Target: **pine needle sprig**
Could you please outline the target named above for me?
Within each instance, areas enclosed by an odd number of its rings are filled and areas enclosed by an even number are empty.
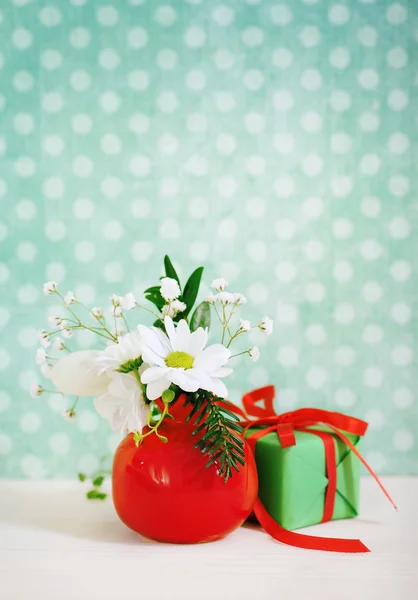
[[[224,480],[225,484],[233,474],[233,470],[239,472],[240,466],[245,466],[244,440],[239,436],[242,432],[242,427],[239,423],[239,417],[227,408],[216,404],[216,398],[209,392],[200,390],[193,394],[189,394],[184,404],[185,407],[191,404],[192,408],[185,422],[193,421],[195,428],[192,434],[199,436],[199,441],[193,446],[208,457],[206,468],[217,462],[218,466],[218,473]],[[224,400],[225,404],[231,404]]]

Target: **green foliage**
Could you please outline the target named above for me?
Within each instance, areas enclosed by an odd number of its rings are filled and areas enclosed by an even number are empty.
[[[87,478],[87,476],[83,473],[78,473],[78,479],[82,482],[84,482]]]
[[[160,286],[154,286],[149,288],[143,293],[145,294],[145,298],[155,305],[160,311],[165,304],[165,301],[160,292]]]
[[[98,488],[99,487],[103,484],[104,478],[104,477],[105,476],[101,475],[94,478],[92,482],[94,487]]]
[[[88,491],[87,494],[87,498],[90,499],[94,499],[103,500],[107,498],[107,494],[103,492],[101,492],[95,489]]]
[[[165,255],[164,260],[164,264],[166,276],[167,277],[171,278],[176,280],[181,288],[181,286],[179,278],[175,269],[168,255]]]
[[[183,315],[187,316],[190,312],[196,300],[198,293],[199,289],[204,268],[199,266],[192,274],[189,278],[185,286],[184,291],[182,295],[182,300],[186,305],[187,307]]]
[[[233,474],[233,470],[239,472],[240,466],[245,466],[244,440],[240,436],[242,429],[237,416],[229,410],[216,404],[216,398],[209,392],[201,390],[193,394],[189,394],[184,404],[185,408],[189,403],[193,406],[185,422],[192,420],[195,426],[193,434],[197,436],[198,440],[194,447],[209,458],[206,467],[207,469],[216,462],[218,475],[223,477],[225,484]],[[226,404],[230,403],[224,400]]]
[[[122,364],[116,371],[124,374],[129,373],[133,371],[137,371],[142,364],[143,364],[143,360],[142,357],[140,357],[135,359],[131,359]]]
[[[209,303],[204,301],[198,305],[193,314],[190,323],[190,327],[191,331],[196,331],[199,327],[206,328],[210,329],[211,318],[211,314],[210,307]]]

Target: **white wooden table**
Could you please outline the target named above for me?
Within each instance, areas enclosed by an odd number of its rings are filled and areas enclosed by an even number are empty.
[[[157,599],[204,599],[357,600],[418,600],[418,478],[383,478],[401,510],[396,514],[371,478],[362,478],[361,516],[355,519],[330,523],[303,530],[318,535],[360,538],[371,550],[371,554],[349,555],[310,551],[285,546],[276,542],[256,526],[245,526],[220,542],[191,546],[180,546],[155,543],[144,539],[128,529],[118,520],[111,501],[87,501],[84,497],[83,484],[71,481],[0,481],[0,600],[12,600]]]

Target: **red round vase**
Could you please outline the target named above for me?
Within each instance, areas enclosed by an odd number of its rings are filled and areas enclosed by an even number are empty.
[[[148,436],[137,447],[133,439],[133,434],[128,434],[117,448],[114,459],[112,477],[112,495],[117,514],[126,525],[141,535],[160,542],[181,543],[196,543],[213,541],[222,538],[236,529],[246,520],[253,508],[258,492],[258,480],[254,457],[245,441],[246,464],[226,482],[218,474],[219,467],[216,462],[206,469],[207,457],[194,448],[196,437],[192,436],[194,426],[184,420],[190,409],[186,410],[178,401],[169,409],[175,420],[166,417],[158,431],[169,440],[165,444],[154,433]]]

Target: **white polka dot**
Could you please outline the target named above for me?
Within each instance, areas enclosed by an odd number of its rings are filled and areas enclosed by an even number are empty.
[[[378,36],[376,29],[370,26],[364,26],[358,33],[358,38],[361,44],[367,47],[373,47],[376,45]]]
[[[121,144],[120,140],[116,135],[112,134],[106,134],[100,139],[100,144],[102,151],[106,154],[112,155],[116,155],[120,153],[121,149]]]
[[[202,241],[193,242],[189,245],[190,255],[195,256],[197,260],[202,261],[206,260],[210,253],[210,247],[209,243]]]
[[[296,348],[289,346],[285,346],[287,347],[280,348],[277,354],[277,361],[285,367],[289,367],[296,366],[299,361],[299,356],[298,352]]]
[[[336,363],[341,366],[345,367],[350,366],[353,362],[356,356],[356,352],[352,347],[348,346],[342,346],[336,349],[334,358]]]
[[[13,85],[15,89],[19,92],[25,92],[29,91],[33,88],[34,84],[34,79],[32,75],[26,71],[19,71],[14,75],[13,80]]]
[[[25,113],[20,113],[15,116],[13,121],[16,132],[20,134],[25,135],[29,134],[34,128],[34,120],[31,114]]]
[[[178,222],[174,219],[167,219],[160,224],[159,232],[160,236],[164,239],[178,239],[180,236],[180,228]]]
[[[222,70],[226,70],[231,69],[235,62],[235,56],[227,49],[219,49],[214,55],[213,59],[217,68]]]
[[[344,154],[350,151],[352,147],[352,137],[348,134],[344,132],[338,132],[331,135],[331,149],[333,153],[338,154]]]
[[[315,154],[311,154],[303,159],[302,164],[302,169],[305,174],[310,177],[316,176],[320,174],[323,168],[323,161],[321,157]]]
[[[170,177],[164,177],[160,182],[160,195],[167,197],[173,197],[177,195],[179,191],[180,187],[178,180],[174,178]]]
[[[157,63],[160,68],[164,70],[169,70],[174,69],[178,62],[178,57],[176,52],[171,49],[167,48],[159,51],[157,55]],[[143,87],[139,89],[145,89],[148,85],[148,73],[143,72],[147,79],[147,84]]]
[[[236,139],[232,135],[228,134],[222,134],[218,136],[216,142],[216,146],[218,151],[223,154],[231,154],[236,148]]]
[[[318,133],[322,128],[323,122],[323,118],[317,113],[311,111],[303,114],[301,118],[301,124],[303,129],[307,132],[313,134]]]
[[[88,157],[84,156],[77,156],[73,161],[72,166],[73,172],[77,177],[84,178],[90,176],[92,172],[93,168],[93,163]]]
[[[315,26],[308,26],[303,28],[299,35],[299,38],[303,46],[310,48],[316,46],[319,42],[321,38],[321,34],[319,29]]]
[[[259,27],[251,26],[245,29],[242,33],[241,37],[244,44],[250,47],[256,47],[262,44],[264,39],[264,33]]]
[[[71,123],[72,129],[74,133],[79,135],[86,134],[90,132],[92,128],[92,120],[89,115],[85,114],[76,114],[72,119]]]
[[[236,106],[236,102],[234,97],[231,93],[227,92],[220,92],[216,94],[215,99],[216,108],[222,112],[228,112],[232,110]]]
[[[306,330],[305,335],[308,342],[313,345],[318,346],[324,344],[327,338],[327,333],[325,329],[322,325],[316,324],[311,324]]]
[[[275,134],[273,143],[275,150],[281,154],[289,154],[293,152],[295,148],[295,142],[294,138],[292,134],[285,133]]]
[[[347,6],[343,4],[335,4],[329,9],[328,13],[328,17],[330,22],[335,25],[342,25],[348,22],[350,17],[350,13]]]
[[[247,246],[247,253],[250,259],[256,262],[262,262],[266,259],[267,253],[267,248],[264,242],[258,240],[254,240],[249,242]]]
[[[178,106],[178,101],[177,96],[174,92],[170,91],[165,91],[160,93],[157,99],[157,103],[160,111],[162,112],[169,113],[173,112]]]
[[[5,456],[11,453],[12,447],[12,441],[10,436],[2,433],[0,433],[0,456]]]
[[[57,113],[61,111],[64,105],[64,101],[62,95],[57,92],[47,92],[42,97],[41,104],[44,111],[53,114]]]
[[[409,103],[409,99],[408,95],[404,90],[400,89],[394,89],[389,93],[388,98],[388,104],[391,110],[395,111],[399,111],[403,110],[407,107]]]
[[[252,134],[256,135],[260,133],[264,130],[265,126],[265,117],[258,113],[248,113],[244,118],[244,123],[247,130]]]
[[[391,308],[390,316],[391,314],[391,319],[401,325],[407,324],[410,320],[412,316],[412,312],[410,307],[403,303],[399,303],[395,305]]]
[[[398,3],[394,3],[388,7],[386,13],[386,17],[388,22],[392,25],[399,25],[403,23],[407,20],[407,11],[406,7],[402,4]]]
[[[34,218],[37,212],[37,208],[36,205],[33,201],[28,199],[21,200],[16,206],[16,213],[19,219],[24,220],[30,220]]]
[[[302,203],[301,208],[303,213],[306,219],[311,220],[315,220],[319,218],[323,214],[324,208],[324,204],[322,199],[318,197],[309,197]]]
[[[97,414],[91,410],[82,410],[77,416],[76,422],[79,429],[84,433],[90,433],[96,431],[99,427],[99,418]]]
[[[136,27],[132,29],[128,32],[127,40],[128,38],[128,43],[132,48],[137,49],[141,49],[147,44],[148,40],[148,34],[146,30],[141,27]]]
[[[413,350],[408,346],[404,346],[400,345],[392,349],[391,355],[392,361],[395,365],[404,367],[410,365],[413,361],[414,355]]]
[[[49,446],[51,450],[54,454],[63,455],[68,454],[70,447],[70,440],[68,435],[64,433],[55,433],[50,437],[49,442]]]
[[[309,302],[316,303],[321,302],[325,298],[326,292],[325,288],[322,284],[317,282],[313,282],[306,285],[305,290],[305,297]]]
[[[408,55],[405,50],[401,47],[395,47],[390,50],[387,54],[387,61],[389,66],[395,69],[400,69],[406,66],[408,62]]]
[[[408,178],[403,176],[392,176],[389,181],[389,187],[388,185],[390,191],[394,196],[401,197],[405,196],[409,191],[410,189],[410,182]]]
[[[277,220],[274,227],[276,235],[279,239],[284,240],[290,240],[294,235],[296,230],[296,226],[295,222],[289,219],[282,219],[278,221]]]
[[[268,370],[263,367],[252,367],[250,375],[248,379],[251,386],[256,388],[267,385],[269,379]]]
[[[361,129],[365,132],[369,132],[376,131],[380,126],[380,119],[378,114],[371,112],[366,112],[361,115],[359,121],[359,125]]]
[[[359,168],[361,173],[368,175],[375,175],[379,171],[381,162],[379,157],[374,154],[367,154],[362,157],[359,164]]]
[[[148,116],[141,113],[136,113],[130,117],[129,122],[129,129],[133,132],[139,135],[144,133],[148,130],[150,125]]]
[[[334,111],[339,112],[343,112],[347,110],[351,107],[351,98],[349,93],[343,90],[333,90],[331,94],[330,101],[331,106]]]
[[[346,408],[350,408],[356,403],[357,399],[356,395],[352,389],[346,388],[340,388],[335,391],[335,396],[334,396],[336,404],[341,407]]]
[[[345,325],[352,323],[355,317],[355,311],[353,306],[349,304],[344,303],[336,306],[334,312],[334,318],[336,322]]]
[[[31,242],[22,242],[18,244],[16,253],[19,259],[24,262],[33,262],[37,254],[38,250],[36,246]]]
[[[146,262],[152,255],[154,251],[152,245],[148,242],[144,242],[140,241],[134,243],[131,249],[131,253],[134,260],[138,262]]]
[[[371,324],[365,327],[362,338],[364,342],[370,345],[375,345],[380,343],[384,337],[384,333],[381,327],[377,325]]]
[[[74,215],[78,218],[83,220],[91,218],[95,210],[95,207],[91,200],[87,198],[79,198],[74,202],[73,207]]]
[[[65,266],[61,263],[57,262],[51,262],[46,265],[45,272],[45,279],[50,280],[61,282],[65,279],[66,274],[66,270]]]
[[[96,250],[95,246],[92,242],[88,241],[79,241],[75,244],[74,255],[78,262],[86,263],[92,261],[96,255]]]
[[[254,69],[247,71],[244,75],[243,80],[244,86],[248,89],[252,91],[256,91],[260,89],[263,85],[265,80],[263,73],[261,71]]]
[[[383,290],[380,284],[373,281],[371,281],[364,284],[361,290],[362,297],[367,303],[372,304],[379,302],[382,298],[383,294]]]
[[[102,194],[108,198],[115,198],[124,190],[124,185],[122,181],[118,178],[109,176],[104,178],[101,183],[100,187]]]
[[[311,262],[316,262],[321,260],[324,256],[325,250],[323,244],[318,240],[311,240],[304,246],[304,250],[305,254],[307,260]]]
[[[237,234],[237,225],[235,219],[223,219],[218,226],[218,233],[219,237],[227,240],[235,238]]]
[[[205,115],[196,113],[190,115],[187,120],[187,127],[191,132],[196,133],[201,133],[207,130],[207,119]]]
[[[212,19],[220,26],[224,27],[229,26],[233,22],[234,18],[234,12],[232,8],[226,5],[220,5],[213,10],[211,14]]]
[[[259,282],[252,283],[247,289],[247,295],[251,301],[255,304],[259,304],[264,303],[268,300],[269,294],[269,290],[267,286],[263,283]]]
[[[298,314],[296,309],[292,305],[279,304],[277,308],[276,318],[279,323],[287,325],[296,323],[298,319]]]
[[[41,419],[38,413],[34,412],[35,411],[31,411],[25,413],[21,416],[19,424],[20,430],[26,433],[33,433],[39,430],[41,423]]]
[[[229,198],[233,196],[236,192],[238,187],[238,183],[234,177],[228,175],[223,177],[222,177],[217,180],[217,189],[219,194],[223,197]]]
[[[363,258],[368,261],[372,261],[377,259],[383,254],[383,249],[381,245],[375,240],[367,240],[361,244],[360,248],[360,252]]]
[[[44,69],[52,71],[60,67],[62,63],[63,59],[61,53],[56,50],[52,49],[47,49],[41,53],[40,60],[41,65]]]
[[[132,213],[135,218],[146,218],[151,212],[151,205],[149,201],[143,198],[134,199],[131,205],[131,209]]]
[[[381,205],[380,201],[376,198],[372,197],[367,197],[362,200],[361,206],[361,212],[366,216],[370,218],[375,218],[379,216],[381,209]]]
[[[366,386],[372,388],[377,388],[381,387],[383,380],[383,373],[379,368],[375,367],[370,367],[364,370],[363,377],[363,381]]]
[[[278,197],[283,198],[287,198],[291,196],[295,193],[295,182],[293,178],[289,176],[282,176],[275,181],[274,186],[275,191]]]
[[[99,52],[99,63],[102,68],[108,70],[114,70],[120,63],[120,58],[118,53],[114,49],[110,48],[106,48]]]
[[[129,163],[129,167],[130,171],[134,176],[138,177],[142,177],[146,175],[150,172],[151,167],[151,163],[148,157],[140,155],[135,155],[137,156],[133,156]]]
[[[406,452],[412,449],[415,444],[414,436],[413,433],[405,429],[396,431],[393,440],[393,444],[396,449],[402,452]]]
[[[136,71],[131,71],[128,75],[128,84],[131,89],[138,91],[142,91],[148,88],[149,82],[149,76],[147,72],[139,70],[134,70]],[[120,100],[118,104],[119,107]]]
[[[387,462],[386,458],[381,452],[377,451],[371,451],[366,454],[366,460],[377,473],[381,472],[385,466]]]
[[[400,260],[393,263],[390,268],[390,272],[392,277],[395,281],[404,282],[410,278],[412,270],[411,266],[409,262],[402,260]]]
[[[364,418],[369,424],[370,429],[374,429],[376,430],[381,429],[384,425],[386,421],[384,414],[380,410],[376,409],[371,409],[366,412]]]
[[[61,22],[62,16],[60,12],[56,7],[52,6],[47,6],[42,9],[39,14],[39,19],[42,25],[49,27],[53,27],[57,25]]]
[[[266,160],[261,156],[251,156],[246,160],[245,165],[247,170],[251,175],[255,176],[261,176],[265,171],[266,164]]]
[[[99,457],[95,454],[84,454],[80,459],[78,463],[78,470],[83,473],[92,473],[96,471],[99,467]]]
[[[96,291],[94,287],[90,284],[86,283],[83,283],[76,286],[74,291],[76,296],[82,303],[87,304],[93,304],[96,299]]]
[[[409,136],[399,132],[391,135],[388,141],[388,147],[389,151],[393,154],[402,154],[408,151],[410,146]]]
[[[71,32],[69,38],[71,44],[74,48],[79,49],[83,49],[88,46],[91,40],[91,34],[89,30],[83,27],[75,27]]]
[[[66,228],[65,224],[61,221],[55,220],[49,220],[45,225],[44,229],[46,238],[52,241],[59,241],[63,239],[66,235]]]
[[[12,34],[12,42],[15,48],[19,50],[25,50],[31,46],[33,37],[30,31],[22,27],[14,30]]]
[[[365,69],[359,73],[358,78],[359,83],[363,88],[367,90],[371,90],[376,88],[379,82],[379,76],[376,70],[372,69]]]
[[[17,175],[22,178],[25,178],[33,176],[36,170],[36,165],[35,161],[31,158],[26,156],[21,156],[15,161],[14,166]]]
[[[104,224],[103,229],[103,234],[105,238],[112,241],[116,241],[120,239],[124,232],[122,224],[118,221],[114,220],[111,220]]]
[[[334,221],[332,225],[332,230],[333,234],[336,239],[346,239],[350,238],[353,232],[353,226],[352,222],[347,219],[341,218]]]
[[[339,261],[334,264],[333,272],[333,276],[336,281],[343,282],[347,282],[352,278],[353,274],[353,268],[352,264],[348,261]]]
[[[325,384],[328,378],[325,370],[319,367],[311,367],[308,371],[306,376],[306,380],[309,386],[313,389],[318,389],[322,388]]]
[[[287,90],[279,90],[274,94],[273,99],[273,103],[276,110],[285,112],[290,110],[294,104],[294,100],[292,94]]]
[[[342,70],[347,68],[350,63],[350,53],[348,49],[343,47],[338,47],[333,49],[330,53],[329,57],[329,61],[332,66],[337,69],[341,69]]]
[[[293,60],[293,56],[291,52],[286,48],[278,48],[273,52],[272,57],[272,64],[276,67],[280,69],[286,69],[292,64]]]
[[[409,236],[410,232],[410,225],[408,221],[404,218],[399,216],[395,218],[390,222],[389,227],[389,232],[392,238],[399,240],[405,239]]]
[[[96,12],[96,16],[99,23],[104,26],[112,26],[116,24],[119,19],[119,15],[117,11],[114,7],[109,5],[110,6],[102,6],[97,8]]]
[[[192,48],[199,48],[205,45],[206,39],[206,34],[202,28],[196,26],[188,28],[185,34],[185,41],[186,45]]]
[[[277,4],[272,7],[270,12],[271,16],[271,21],[278,25],[285,26],[290,23],[293,17],[292,12],[286,4]]]
[[[168,6],[160,6],[154,14],[154,18],[160,26],[167,27],[171,26],[175,22],[177,18],[177,14],[172,6],[166,5]]]
[[[116,93],[112,92],[106,92],[100,96],[100,105],[103,111],[107,113],[114,113],[119,109],[121,101],[120,97]]]
[[[70,78],[70,84],[73,89],[80,92],[85,91],[90,87],[91,83],[91,78],[89,74],[85,71],[80,69],[71,73]]]
[[[403,388],[398,388],[394,390],[393,395],[393,401],[396,407],[401,410],[405,410],[409,408],[413,405],[414,401],[414,397],[412,392],[409,388],[401,387]]]

